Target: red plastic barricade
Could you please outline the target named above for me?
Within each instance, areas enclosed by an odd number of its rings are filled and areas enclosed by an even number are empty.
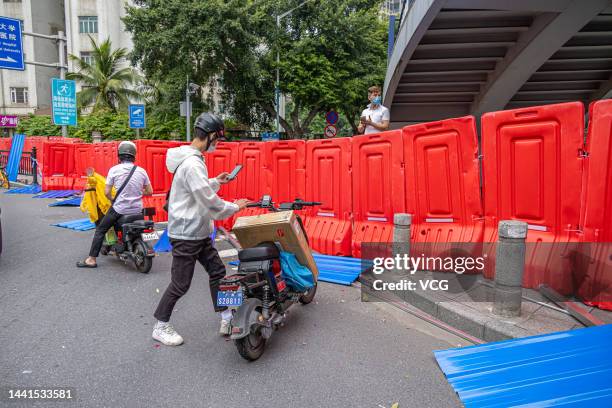
[[[10,150],[12,143],[12,138],[0,138],[0,150],[9,151],[11,151]],[[28,151],[25,146],[25,142],[24,145],[24,151]],[[27,137],[26,140],[27,142]]]
[[[205,156],[209,179],[215,177],[223,172],[231,172],[237,163],[238,155],[238,149],[239,143],[235,142],[220,142],[213,153],[207,153]],[[227,184],[222,185],[218,193],[219,196],[228,201],[232,201],[235,199],[236,187],[236,183],[238,179],[237,179]],[[238,178],[245,176],[240,172]]]
[[[72,190],[73,188],[75,179],[73,177],[57,176],[43,176],[42,185],[42,190],[46,192],[52,190]]]
[[[587,150],[589,154],[585,162],[585,182],[583,186],[583,203],[580,223],[583,227],[580,249],[584,260],[577,269],[582,275],[579,281],[578,294],[585,302],[607,310],[612,310],[612,172],[612,100],[607,99],[592,103],[589,110],[589,125],[587,141]]]
[[[83,143],[74,143],[74,175],[76,178],[83,177],[87,175],[86,169],[94,167],[94,153],[93,144]]]
[[[45,162],[43,168],[43,176],[68,176],[72,175],[74,168],[74,145],[63,143],[55,143],[45,142],[43,145],[43,155],[45,158]]]
[[[289,202],[299,198],[305,197],[306,144],[304,140],[288,140],[290,141],[264,142],[266,163],[267,189],[276,203]]]
[[[416,254],[426,253],[430,256],[440,256],[448,250],[450,243],[478,243],[482,242],[484,224],[480,194],[478,150],[475,121],[473,116],[464,117],[403,127],[405,174],[406,211],[412,215],[411,242],[428,244],[412,246]],[[481,244],[473,246],[474,255],[481,250]]]
[[[352,159],[353,211],[355,222],[353,227],[352,246],[352,254],[356,257],[361,257],[361,242],[392,242],[393,218],[394,213],[405,212],[404,177],[402,135],[401,129],[374,134],[352,137]]]
[[[265,143],[261,142],[240,142],[238,149],[238,163],[243,166],[239,176],[234,182],[236,185],[236,198],[245,198],[254,201],[259,201],[263,194],[267,192],[266,186],[265,149]],[[233,226],[235,218],[241,216],[247,216],[261,214],[267,211],[257,208],[246,208],[228,220],[228,224]]]
[[[146,170],[150,179],[154,194],[163,193],[168,192],[172,179],[172,174],[166,169],[166,154],[168,149],[179,146],[178,142],[159,140],[136,140],[137,151],[136,164]]]
[[[316,140],[306,141],[306,201],[319,201],[323,205],[307,210],[304,219],[304,225],[307,232],[312,249],[328,255],[351,256],[352,216],[351,149],[351,138],[340,138],[338,139]]]
[[[499,220],[520,220],[528,223],[526,265],[523,286],[533,288],[544,282],[564,294],[572,292],[571,266],[565,254],[569,242],[577,240],[576,230],[579,223],[579,214],[583,160],[580,154],[583,144],[584,113],[581,102],[575,102],[488,113],[482,116],[483,183],[485,218],[484,242],[497,242]],[[494,252],[490,251],[485,274],[489,279],[494,276]]]
[[[163,208],[166,202],[166,193],[162,194],[158,194],[150,196],[143,196],[143,208],[155,208],[156,212],[152,219],[156,222],[168,222],[168,214]]]
[[[93,165],[95,172],[101,175],[105,176],[108,174],[108,170],[115,165],[118,164],[117,150],[118,142],[104,142],[100,143],[93,143],[93,155],[94,153]]]

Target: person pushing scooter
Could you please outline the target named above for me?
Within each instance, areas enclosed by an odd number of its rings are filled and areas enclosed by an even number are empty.
[[[214,309],[221,317],[220,333],[224,335],[230,334],[231,311],[224,307],[217,306],[216,301],[220,281],[226,274],[225,267],[210,237],[213,229],[213,220],[226,219],[245,207],[249,201],[245,199],[237,200],[233,203],[225,201],[216,194],[221,185],[230,181],[229,174],[224,172],[209,180],[203,152],[213,152],[218,141],[223,138],[224,126],[223,121],[212,113],[203,113],[196,118],[194,126],[194,139],[191,145],[168,149],[166,160],[167,169],[174,175],[168,198],[168,234],[172,247],[172,256],[171,281],[164,293],[154,314],[157,320],[152,335],[154,339],[166,345],[176,346],[183,343],[183,339],[169,323],[172,312],[176,303],[189,289],[193,277],[196,260],[203,265],[209,276],[210,288]]]

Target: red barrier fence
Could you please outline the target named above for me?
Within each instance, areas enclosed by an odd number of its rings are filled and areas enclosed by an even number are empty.
[[[412,215],[411,241],[428,245],[413,245],[416,254],[426,253],[430,256],[439,256],[449,249],[447,244],[456,243],[481,243],[483,235],[483,220],[479,184],[479,171],[477,138],[474,116],[452,119],[403,127],[405,173],[406,211]],[[473,250],[480,251],[480,244]]]
[[[404,177],[402,135],[402,130],[352,137],[352,163],[353,211],[354,219],[352,243],[352,254],[356,257],[361,257],[361,242],[388,242],[392,241],[393,214],[405,212]]]
[[[581,244],[582,262],[577,265],[577,272],[582,273],[578,280],[581,284],[578,290],[579,296],[587,302],[603,309],[612,310],[612,253],[612,100],[602,100],[591,104],[589,111],[589,123],[587,141],[587,148],[588,156],[585,160],[585,173],[580,224],[582,228],[581,241],[588,244]]]
[[[523,285],[534,289],[545,282],[564,294],[573,292],[571,264],[564,255],[569,242],[576,241],[579,217],[583,159],[580,153],[583,145],[584,116],[582,103],[576,102],[488,113],[482,116],[483,184],[485,219],[484,242],[497,242],[498,222],[502,220],[520,220],[528,223],[527,243],[550,243],[542,246],[528,245]],[[491,279],[495,273],[490,267],[484,274]],[[492,252],[488,265],[494,265]]]
[[[341,139],[315,140],[306,142],[306,201],[320,201],[322,205],[309,210],[304,218],[304,225],[308,235],[311,246],[316,251],[331,255],[351,256],[352,218],[351,150],[351,138],[341,138]]]
[[[222,143],[218,143],[214,153],[207,153],[205,157],[209,178],[215,177],[224,172],[231,172],[236,165],[239,153],[238,150],[239,143],[233,142],[226,142]],[[220,197],[227,201],[233,201],[236,196],[236,182],[232,182],[227,184],[222,185],[218,193]],[[216,226],[221,226],[229,230],[233,227],[234,216],[224,220],[215,221]]]

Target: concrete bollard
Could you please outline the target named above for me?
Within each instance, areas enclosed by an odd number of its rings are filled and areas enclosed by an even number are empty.
[[[410,233],[412,217],[411,214],[401,213],[396,213],[394,216],[393,243],[393,256],[399,255],[403,256],[404,254],[409,255],[410,251]]]
[[[495,300],[493,310],[494,314],[504,317],[515,317],[520,316],[522,299],[522,285],[525,263],[525,242],[528,227],[526,222],[510,220],[512,221],[500,221],[498,226],[499,236],[496,250],[495,269]]]

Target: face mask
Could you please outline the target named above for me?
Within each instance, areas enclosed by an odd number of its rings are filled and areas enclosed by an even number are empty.
[[[215,151],[216,149],[216,144],[212,144],[214,145],[209,146],[206,151],[207,153],[211,153]]]
[[[372,104],[376,105],[380,105],[382,101],[380,96],[377,96],[372,99]]]

